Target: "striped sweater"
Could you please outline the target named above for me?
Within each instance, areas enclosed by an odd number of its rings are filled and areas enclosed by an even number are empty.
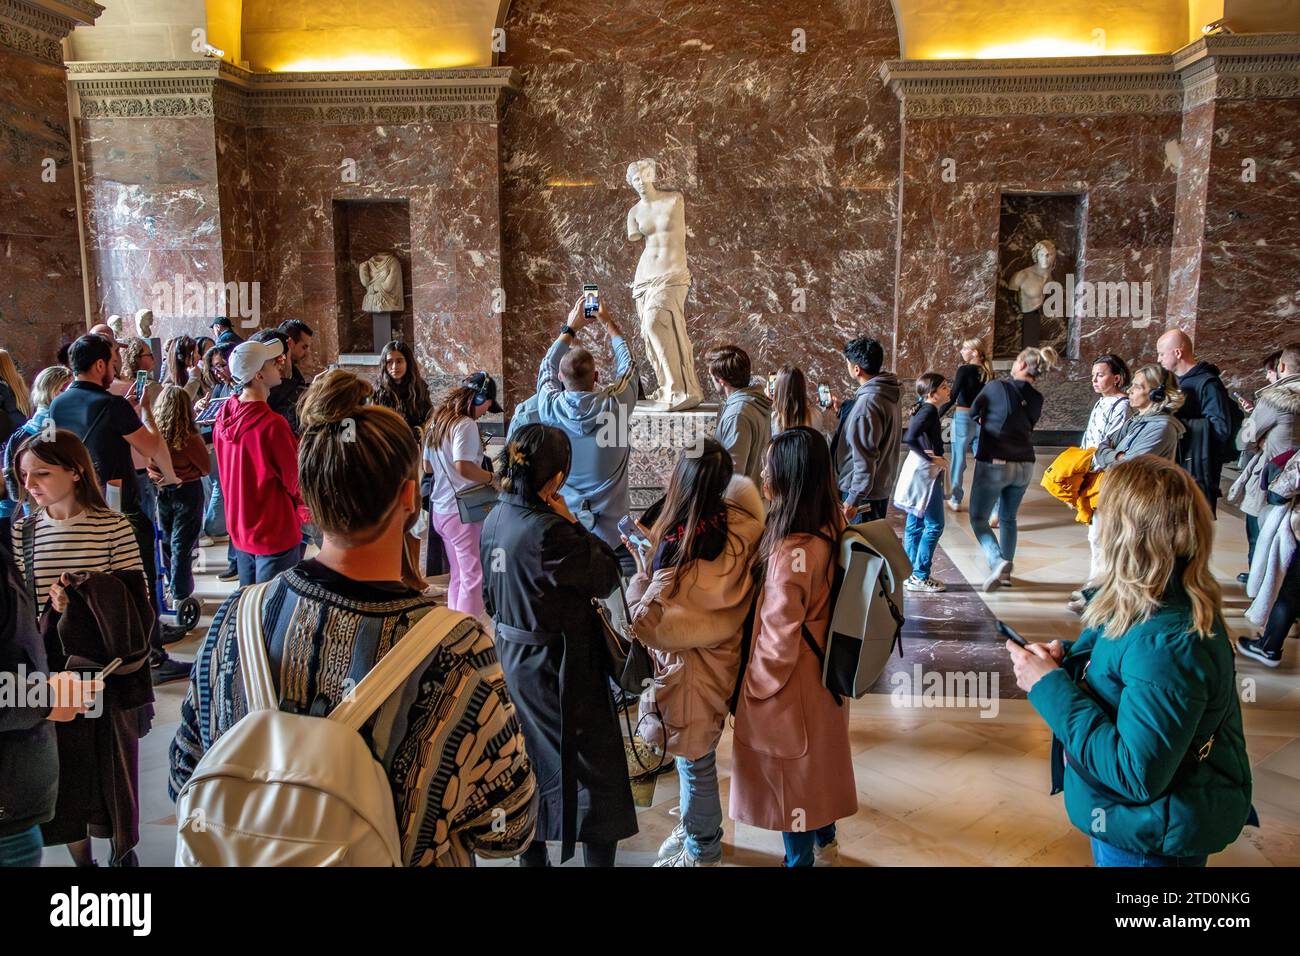
[[[507,857],[518,853],[531,841],[536,815],[535,782],[516,715],[491,638],[476,621],[466,618],[416,671],[401,690],[397,714],[380,721],[393,705],[384,705],[362,730],[392,784],[403,857],[408,866],[473,866],[474,856]],[[282,708],[321,715],[329,712],[434,604],[413,591],[393,589],[377,594],[375,587],[351,581],[310,560],[279,576],[268,589],[263,602],[263,629]],[[169,793],[174,800],[206,750],[247,712],[236,637],[236,593],[222,605],[198,653],[170,755]]]
[[[56,520],[41,510],[14,524],[12,531],[13,554],[25,580],[27,572],[23,541],[24,527],[30,525],[34,530],[34,551],[35,605],[38,616],[45,607],[51,587],[64,572],[103,572],[143,569],[139,548],[131,526],[123,515],[114,511],[88,509],[68,519]]]

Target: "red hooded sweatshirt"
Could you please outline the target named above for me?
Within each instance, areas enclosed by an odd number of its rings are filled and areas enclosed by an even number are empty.
[[[266,556],[283,552],[301,543],[301,525],[311,519],[300,497],[297,457],[297,442],[285,418],[271,409],[267,402],[242,402],[232,396],[218,413],[213,432],[213,440],[230,537],[236,549],[249,554]]]

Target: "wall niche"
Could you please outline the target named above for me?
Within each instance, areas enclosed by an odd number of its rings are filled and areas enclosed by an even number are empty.
[[[994,358],[1013,359],[1023,348],[1051,346],[1063,357],[1076,358],[1078,349],[1077,320],[1067,314],[1051,315],[1049,309],[1041,310],[1041,315],[1027,318],[1020,311],[1018,294],[1005,286],[1016,272],[1033,264],[1032,251],[1039,240],[1050,240],[1056,248],[1056,261],[1050,278],[1065,287],[1068,275],[1073,275],[1076,283],[1081,279],[1079,265],[1082,260],[1086,197],[1080,194],[1001,193],[999,240],[999,280],[994,319]],[[1064,303],[1064,295],[1055,300]]]
[[[403,309],[400,315],[392,314],[392,337],[414,343],[414,323],[412,307],[411,251],[412,247],[409,200],[390,200],[351,199],[333,201],[333,215],[339,352],[346,354],[371,354],[375,352],[374,324],[372,315],[361,310],[367,292],[360,279],[359,266],[379,252],[392,252],[401,263],[403,278]]]

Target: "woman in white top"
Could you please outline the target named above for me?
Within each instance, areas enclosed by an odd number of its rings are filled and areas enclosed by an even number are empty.
[[[1106,440],[1115,436],[1127,422],[1132,413],[1127,392],[1131,379],[1131,374],[1125,362],[1116,354],[1104,354],[1092,364],[1091,377],[1093,390],[1100,396],[1092,409],[1080,447],[1096,449]]]
[[[447,600],[450,609],[480,617],[484,611],[483,576],[479,553],[482,522],[465,523],[461,518],[456,497],[458,492],[478,484],[495,483],[494,474],[482,467],[483,445],[476,419],[490,411],[499,413],[500,407],[495,400],[495,384],[487,372],[476,372],[445,396],[434,411],[427,430],[423,456],[425,471],[433,476],[433,487],[430,496],[430,521],[433,529],[445,542],[450,572]]]
[[[144,571],[132,527],[122,514],[108,510],[88,451],[72,431],[57,430],[52,441],[45,441],[40,434],[28,438],[16,452],[17,471],[26,500],[34,513],[15,523],[12,534],[14,556],[23,578],[32,582],[38,618],[48,604],[61,615],[68,608],[67,575],[76,572]],[[87,837],[67,844],[76,866],[94,865],[91,841]],[[94,766],[63,767],[63,773],[90,774],[96,772]],[[28,570],[27,551],[31,552],[31,574]],[[65,725],[59,725],[61,735]]]

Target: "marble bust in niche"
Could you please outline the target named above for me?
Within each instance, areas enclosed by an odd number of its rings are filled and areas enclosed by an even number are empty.
[[[1022,347],[1034,347],[1040,343],[1042,335],[1042,308],[1046,293],[1046,284],[1052,280],[1052,274],[1057,258],[1056,247],[1050,239],[1040,239],[1031,250],[1032,265],[1018,270],[1004,283],[1004,287],[1016,294],[1018,306],[1022,316]]]
[[[684,308],[691,281],[686,250],[685,202],[681,193],[656,189],[656,165],[654,159],[641,159],[628,164],[626,180],[640,198],[627,214],[627,233],[629,241],[645,241],[632,288],[643,340],[658,386],[645,404],[656,410],[680,411],[698,406],[704,396],[694,369],[692,346],[687,335]]]
[[[383,313],[402,312],[404,308],[403,277],[400,261],[392,252],[380,252],[360,264],[359,271],[360,279],[366,291],[361,310],[368,313]]]

